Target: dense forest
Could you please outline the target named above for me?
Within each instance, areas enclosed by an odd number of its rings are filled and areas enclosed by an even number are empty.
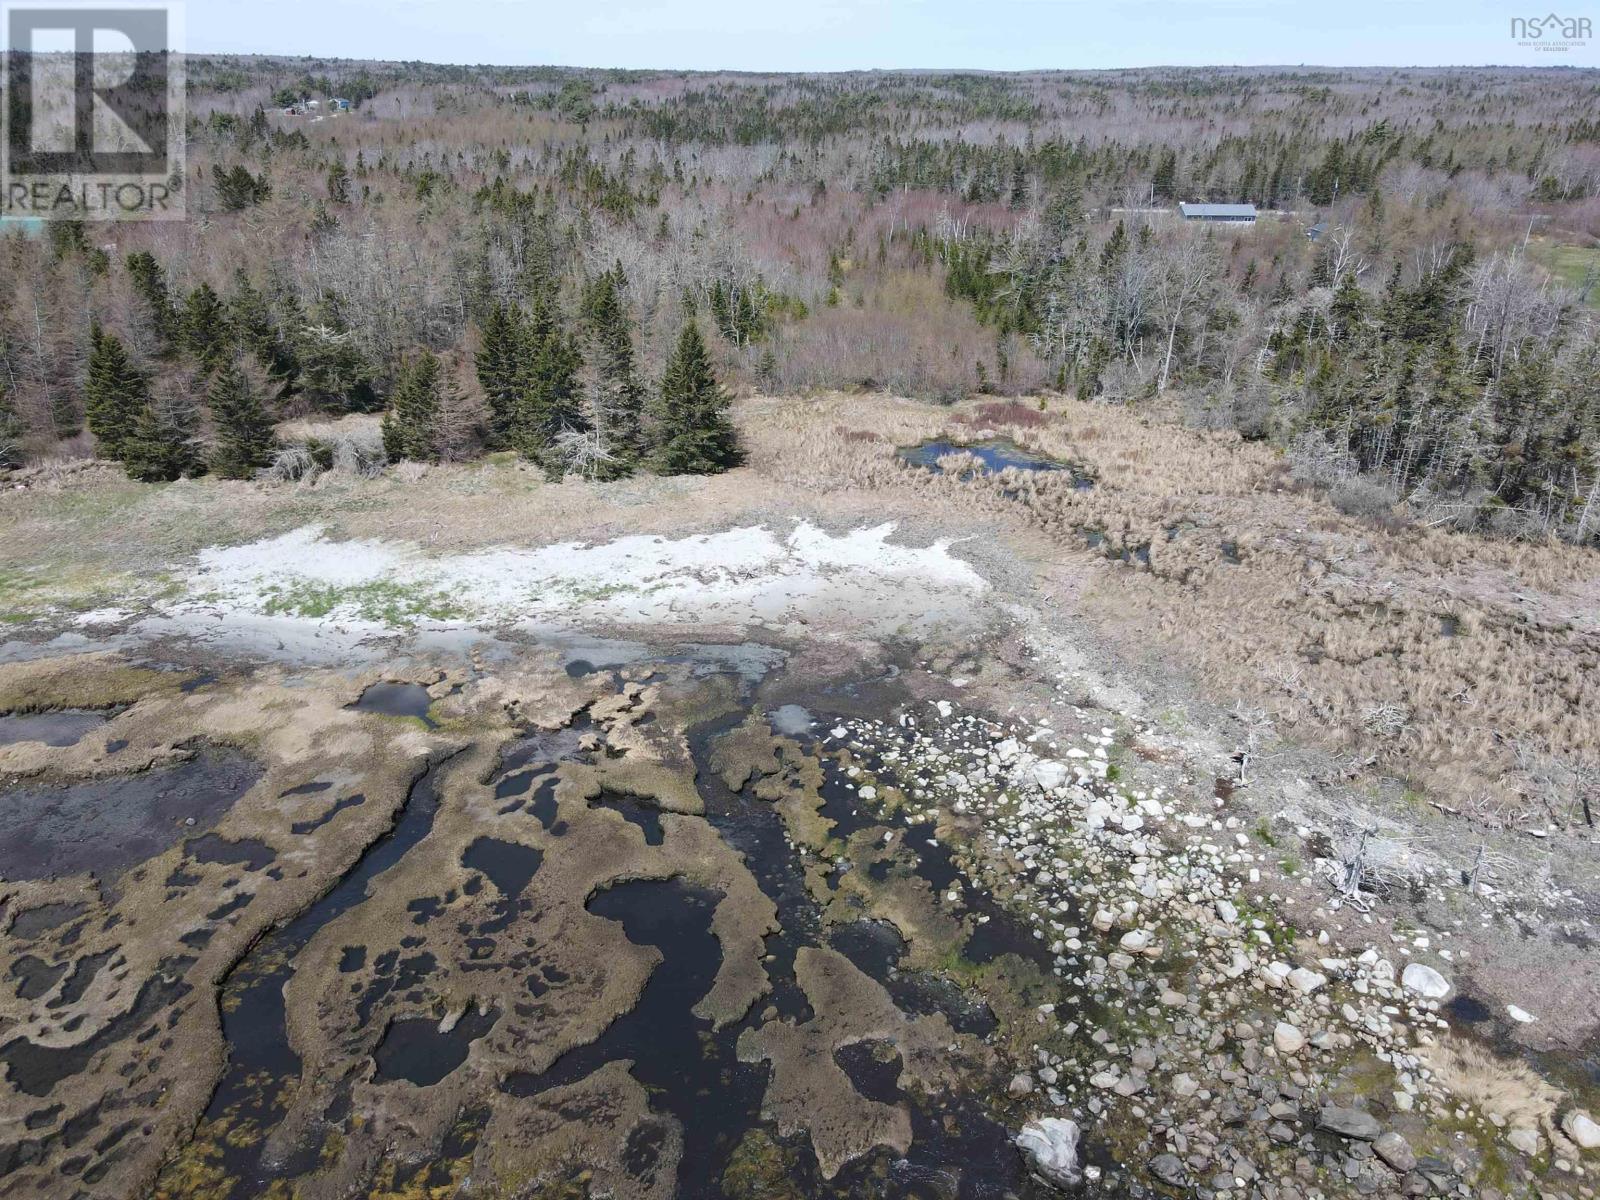
[[[185,222],[51,226],[0,238],[0,461],[11,466],[97,454],[152,482],[197,473],[295,478],[327,466],[517,454],[556,476],[721,470],[739,461],[728,390],[882,389],[943,402],[978,392],[1132,405],[1281,444],[1298,478],[1350,508],[1514,536],[1600,537],[1600,81],[1579,70],[1164,70],[1026,74],[711,75],[246,58],[191,58]],[[381,442],[281,437],[283,420],[381,412]],[[1262,212],[1253,226],[1182,221],[1176,202],[1253,202]]]

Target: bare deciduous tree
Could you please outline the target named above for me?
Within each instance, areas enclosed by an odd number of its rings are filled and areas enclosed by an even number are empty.
[[[554,442],[555,451],[567,471],[587,480],[594,480],[615,457],[606,446],[599,431],[567,429],[556,435]]]
[[[1182,239],[1160,256],[1154,273],[1153,300],[1166,334],[1165,349],[1158,387],[1164,391],[1168,386],[1179,328],[1215,291],[1220,269],[1215,243],[1208,237]]]
[[[1368,269],[1368,263],[1355,244],[1356,232],[1353,226],[1339,225],[1329,230],[1325,238],[1330,287],[1336,290],[1348,274],[1358,278]]]

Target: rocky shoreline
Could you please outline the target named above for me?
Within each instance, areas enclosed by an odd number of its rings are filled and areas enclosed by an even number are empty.
[[[1455,991],[1443,971],[1417,958],[1334,939],[1326,929],[1293,929],[1276,917],[1262,892],[1265,849],[1219,797],[1203,797],[1168,768],[1128,752],[1150,728],[1127,720],[1070,737],[1045,726],[1029,729],[960,713],[943,700],[897,723],[847,721],[831,730],[832,743],[857,757],[880,757],[885,775],[860,784],[864,799],[891,795],[907,821],[936,821],[978,878],[1030,924],[1064,986],[1062,1001],[1038,1005],[1036,1036],[1008,1089],[1018,1115],[1027,1119],[1020,1140],[1041,1175],[1061,1184],[1121,1178],[1205,1196],[1235,1193],[1284,1200],[1328,1194],[1498,1196],[1535,1186],[1546,1196],[1591,1196],[1596,1126],[1575,1100],[1530,1087],[1516,1063],[1493,1079],[1493,1060],[1451,1029],[1443,1004]],[[1075,1147],[1080,1129],[1085,1140],[1111,1146],[1114,1165],[1080,1167]],[[1449,1088],[1464,1072],[1463,1057],[1486,1078],[1476,1103]],[[1421,937],[1406,953],[1428,955],[1429,940]]]

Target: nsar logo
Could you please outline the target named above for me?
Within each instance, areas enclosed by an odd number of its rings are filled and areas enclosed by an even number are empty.
[[[1589,17],[1563,17],[1554,13],[1537,17],[1516,17],[1511,19],[1511,36],[1522,46],[1538,50],[1562,52],[1585,46],[1592,35],[1592,23]]]

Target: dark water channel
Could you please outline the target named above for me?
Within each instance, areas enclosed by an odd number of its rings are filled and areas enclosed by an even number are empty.
[[[945,1014],[955,1029],[982,1037],[995,1029],[995,1017],[981,1001],[943,977],[899,968],[906,948],[897,931],[881,922],[860,921],[826,931],[797,857],[787,844],[781,818],[770,804],[730,790],[709,768],[711,743],[746,719],[742,711],[700,727],[690,739],[699,772],[697,782],[708,818],[741,854],[762,888],[778,909],[781,932],[768,938],[767,970],[773,992],[755,1008],[770,1005],[784,1018],[804,1022],[814,1015],[794,976],[795,957],[802,946],[828,945],[844,955],[885,988],[903,1011],[913,1015]],[[992,1119],[979,1104],[955,1096],[928,1101],[900,1092],[898,1058],[880,1046],[843,1049],[835,1060],[865,1097],[886,1102],[904,1101],[912,1115],[914,1138],[908,1157],[901,1159],[882,1149],[848,1164],[830,1184],[820,1178],[808,1141],[798,1140],[796,1174],[802,1195],[862,1195],[980,1200],[1028,1193],[1029,1185],[1007,1129]],[[821,814],[834,822],[833,835],[843,840],[860,830],[887,826],[830,758],[825,761]],[[948,886],[945,871],[957,874],[945,847],[932,872]],[[790,733],[812,754],[820,747],[794,722]],[[835,724],[834,714],[820,713],[809,722],[810,729],[823,730]],[[680,1197],[717,1197],[721,1192],[683,1190]],[[760,1025],[760,1016],[753,1012],[744,1024]]]
[[[623,882],[596,894],[587,905],[592,913],[620,923],[632,943],[657,947],[664,959],[650,976],[636,1006],[613,1022],[596,1042],[571,1050],[541,1074],[515,1074],[504,1080],[503,1089],[514,1095],[534,1095],[581,1080],[611,1061],[632,1060],[631,1074],[649,1091],[652,1109],[675,1116],[681,1126],[684,1145],[679,1170],[679,1197],[719,1197],[722,1168],[742,1135],[757,1124],[767,1078],[766,1066],[738,1063],[735,1030],[712,1036],[709,1022],[694,1016],[692,1009],[712,986],[721,964],[721,948],[710,927],[719,895],[677,879]]]
[[[51,748],[62,748],[74,745],[89,733],[103,725],[110,719],[111,713],[97,710],[58,710],[38,713],[13,713],[0,716],[0,746],[36,740]]]
[[[514,1073],[500,1083],[506,1093],[528,1097],[579,1081],[608,1063],[628,1059],[655,1112],[678,1121],[685,1141],[675,1193],[683,1200],[720,1200],[729,1160],[747,1134],[760,1129],[781,1145],[790,1181],[802,1196],[938,1197],[942,1200],[991,1200],[1033,1193],[1007,1129],[972,1099],[907,1095],[900,1087],[900,1063],[891,1046],[867,1044],[842,1050],[836,1060],[865,1096],[909,1107],[915,1135],[910,1154],[902,1160],[883,1148],[846,1166],[834,1181],[823,1181],[805,1135],[781,1139],[760,1113],[771,1068],[737,1061],[738,1035],[775,1016],[803,1023],[813,1016],[793,973],[796,954],[803,946],[832,946],[881,984],[908,1015],[943,1013],[959,1031],[985,1038],[997,1025],[983,1000],[943,976],[903,968],[905,946],[892,926],[866,920],[828,930],[807,888],[803,868],[773,805],[727,788],[710,767],[714,741],[747,718],[743,708],[691,730],[690,745],[707,819],[738,852],[778,911],[781,932],[768,937],[766,963],[771,989],[740,1022],[716,1032],[692,1010],[711,988],[721,964],[721,948],[710,927],[719,895],[676,878],[622,882],[599,891],[587,901],[592,914],[618,922],[631,942],[656,947],[663,956],[636,1004],[590,1044],[572,1049],[541,1073]],[[325,897],[252,950],[224,986],[223,1029],[230,1060],[205,1117],[232,1131],[265,1134],[278,1124],[302,1065],[286,1038],[284,991],[298,954],[318,931],[365,898],[369,883],[428,836],[438,806],[437,765],[416,782],[393,829]],[[884,818],[859,798],[853,784],[829,769],[822,808],[840,838],[862,828],[894,828],[918,874],[939,891],[960,888],[965,907],[986,917],[967,952],[979,962],[1012,952],[1038,962],[1043,947],[980,890],[969,885],[931,828]],[[376,1078],[430,1086],[447,1077],[499,1019],[492,997],[452,1021],[404,1018],[387,1026],[373,1055]],[[505,811],[525,810],[557,836],[554,761],[579,754],[576,738],[535,738],[507,748],[492,783]],[[222,1167],[238,1180],[233,1197],[264,1195],[273,1183],[315,1168],[319,1146],[299,1146],[282,1162],[268,1155],[266,1136],[221,1138]],[[468,848],[463,860],[503,895],[503,921],[518,920],[526,902],[517,899],[540,865],[538,851],[485,837]],[[664,836],[659,812],[634,797],[605,793],[591,803],[620,812],[657,845]],[[356,707],[428,719],[416,692],[368,690]],[[630,1169],[660,1151],[665,1138],[646,1138],[626,1148]],[[335,1125],[349,1118],[347,1092],[326,1115]],[[487,1113],[463,1113],[467,1145]],[[344,969],[359,969],[365,953],[358,950]],[[431,959],[411,964],[417,973],[432,970]],[[739,675],[739,663],[720,666]]]
[[[365,899],[368,882],[400,861],[431,830],[438,805],[437,777],[442,764],[436,764],[414,784],[392,830],[371,847],[333,889],[292,922],[267,935],[242,962],[223,986],[222,1024],[229,1062],[204,1116],[207,1123],[226,1120],[265,1132],[284,1117],[280,1100],[302,1071],[287,1034],[284,989],[293,973],[295,957],[321,928]],[[229,1139],[220,1144],[227,1172],[239,1180],[232,1194],[242,1196],[262,1195],[274,1180],[309,1169],[315,1159],[315,1148],[309,1148],[306,1160],[288,1164],[265,1162],[266,1140]],[[396,1058],[407,1062],[405,1047],[397,1047]],[[419,1039],[408,1031],[401,1042],[414,1043]]]

